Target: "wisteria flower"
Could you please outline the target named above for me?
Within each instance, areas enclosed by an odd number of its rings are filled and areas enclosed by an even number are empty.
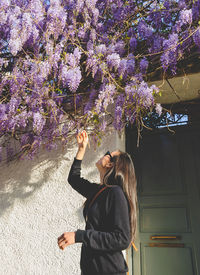
[[[43,129],[44,126],[46,121],[45,120],[42,115],[38,112],[37,112],[33,114],[33,127],[34,131],[38,134],[40,134]]]
[[[156,109],[156,113],[160,116],[162,113],[162,108],[161,104],[157,103],[156,106],[155,111]]]
[[[82,75],[79,67],[71,68],[64,66],[62,70],[62,77],[63,85],[66,86],[66,84],[68,85],[69,89],[73,92],[74,92],[78,89],[81,79]]]
[[[120,58],[119,54],[110,54],[112,55],[108,55],[107,58],[107,62],[108,66],[111,70],[113,69],[117,70],[119,66],[120,62]]]
[[[140,62],[140,69],[142,74],[145,74],[147,70],[149,62],[148,61],[146,58],[143,58]]]

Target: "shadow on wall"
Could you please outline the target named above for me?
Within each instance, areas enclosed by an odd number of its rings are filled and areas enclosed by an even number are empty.
[[[67,160],[66,153],[66,149],[64,153],[60,149],[50,152],[44,151],[40,153],[32,160],[14,160],[6,164],[0,165],[0,173],[1,177],[0,184],[0,216],[7,210],[13,206],[16,199],[24,200],[32,195],[39,189],[43,186],[44,183],[49,181],[51,177],[57,170],[62,159]]]

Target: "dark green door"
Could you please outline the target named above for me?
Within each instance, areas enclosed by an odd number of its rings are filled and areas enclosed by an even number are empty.
[[[137,246],[140,250],[133,254],[130,249],[128,252],[128,260],[130,268],[130,274],[139,275],[200,275],[200,129],[193,127],[181,126],[174,128],[176,134],[173,134],[166,129],[161,129],[154,132],[143,134],[139,148],[136,147],[136,143],[137,133],[129,127],[126,132],[126,151],[131,154],[135,166],[138,183],[138,194],[139,204]]]

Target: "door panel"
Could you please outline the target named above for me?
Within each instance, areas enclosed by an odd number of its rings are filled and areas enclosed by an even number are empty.
[[[144,249],[144,253],[143,257],[144,261],[144,274],[147,275],[159,275],[163,274],[168,275],[192,275],[194,274],[194,270],[191,249],[189,248],[157,248],[145,246]],[[163,270],[163,272],[160,271]]]
[[[132,274],[137,275],[196,275],[200,274],[200,173],[200,147],[199,143],[200,137],[200,131],[199,127],[182,127],[173,127],[175,134],[173,134],[166,129],[157,130],[152,132],[143,133],[139,148],[136,147],[137,141],[137,133],[131,128],[126,129],[126,150],[132,157],[136,171],[136,175],[138,184],[138,202],[139,206],[138,217],[138,232],[136,244],[140,250],[132,256],[129,250],[129,264],[133,259],[133,266],[131,266]],[[173,240],[151,240],[151,235],[172,236],[177,236],[180,238]]]
[[[182,171],[182,164],[181,160],[176,143],[175,137],[171,137],[171,136],[167,139],[166,135],[156,135],[145,137],[143,138],[142,147],[140,148],[139,157],[138,161],[139,161],[141,165],[140,170],[140,195],[154,195],[158,194],[159,195],[168,193],[171,194],[184,193],[184,182],[181,171]]]
[[[188,212],[186,206],[179,206],[179,207],[171,205],[170,207],[166,206],[167,207],[160,206],[162,207],[151,207],[153,206],[145,207],[141,207],[140,210],[140,232],[153,232],[157,233],[168,232],[190,232],[189,217]]]

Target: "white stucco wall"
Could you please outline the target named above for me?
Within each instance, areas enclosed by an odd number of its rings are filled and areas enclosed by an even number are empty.
[[[31,161],[22,161],[14,162],[0,168],[0,275],[8,275],[51,274],[80,275],[80,269],[79,265],[80,257],[80,244],[76,244],[68,247],[63,251],[58,248],[57,239],[63,232],[74,231],[79,228],[84,228],[85,224],[82,215],[82,205],[85,199],[74,190],[70,186],[67,181],[67,176],[77,150],[77,146],[69,148],[63,154],[59,150],[55,152],[43,152],[38,157]],[[104,138],[102,144],[95,152],[92,148],[87,148],[82,167],[82,176],[92,181],[99,182],[99,175],[95,165],[96,160],[101,157],[106,150],[125,149],[124,136],[120,140],[116,132]]]

